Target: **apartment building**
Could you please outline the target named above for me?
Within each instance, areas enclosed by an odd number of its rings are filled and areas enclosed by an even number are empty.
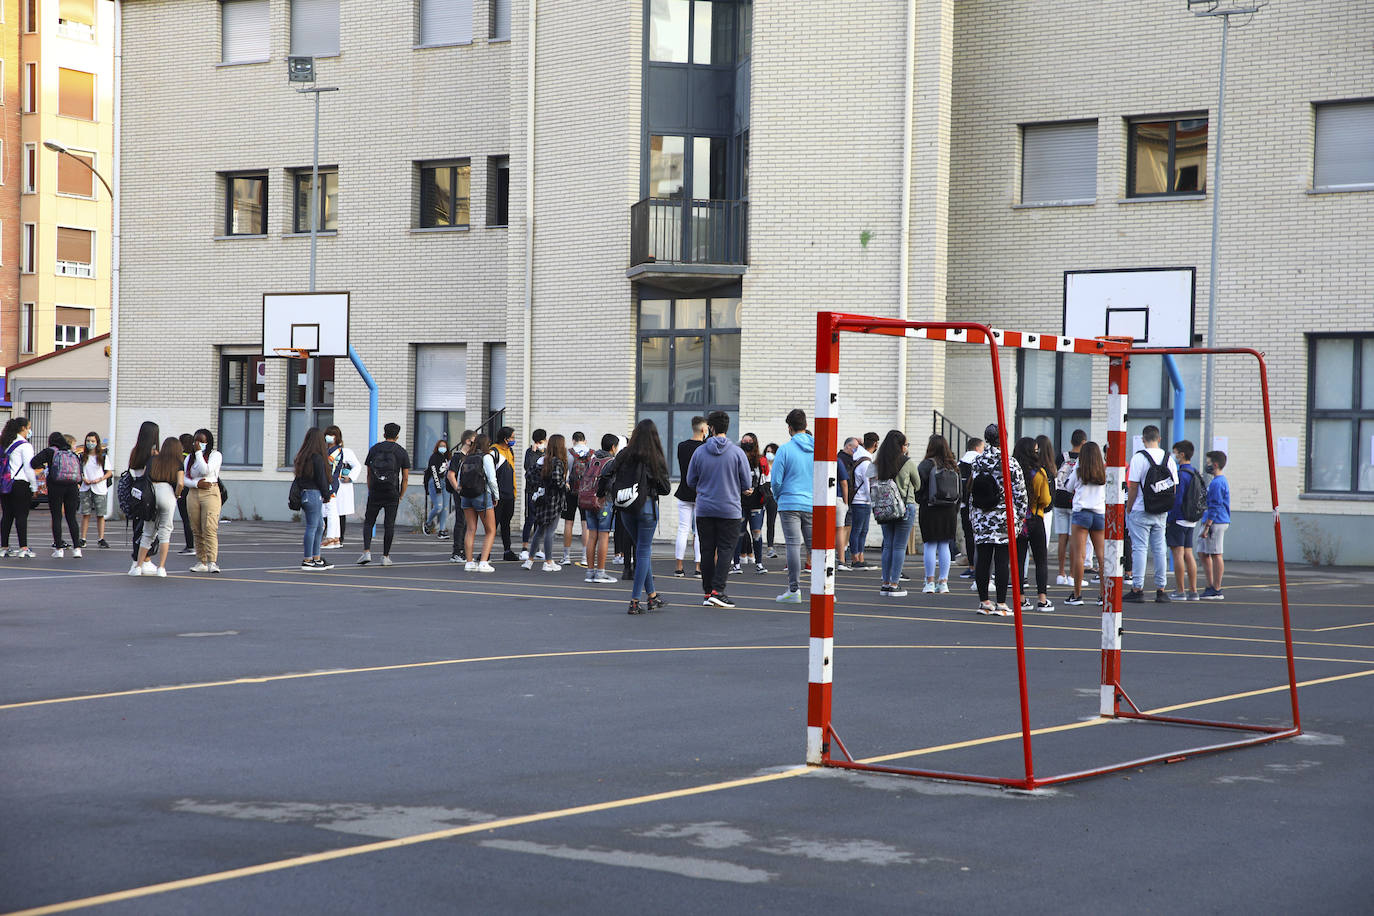
[[[766,442],[782,438],[785,411],[814,401],[814,314],[819,308],[1064,333],[1069,289],[1110,272],[1160,272],[1185,291],[1168,317],[1188,342],[1207,332],[1219,24],[1178,3],[1072,6],[1072,17],[1028,0],[873,0],[858,17],[821,4],[678,0],[592,0],[574,5],[511,0],[124,0],[118,453],[146,417],[171,430],[216,427],[233,480],[229,512],[284,518],[286,469],[304,427],[337,422],[350,445],[366,444],[368,391],[346,359],[276,360],[261,347],[262,294],[305,290],[308,282],[313,100],[287,81],[287,56],[312,56],[322,97],[317,288],[351,293],[350,342],[378,384],[382,419],[398,421],[418,466],[439,436],[488,423],[598,435],[652,416],[671,443],[694,414],[719,407]],[[1373,527],[1374,276],[1365,253],[1374,241],[1374,103],[1368,81],[1374,8],[1276,2],[1230,34],[1215,341],[1268,353],[1284,507],[1347,562],[1368,561]],[[919,449],[933,425],[979,432],[993,414],[986,352],[944,345],[859,338],[844,341],[840,404],[846,434],[903,426]],[[1072,357],[1004,355],[1005,399],[1018,433],[1104,431],[1105,368]],[[1271,526],[1253,367],[1217,360],[1213,435],[1230,450],[1237,555],[1264,556]],[[1164,364],[1146,356],[1133,360],[1131,429],[1171,419]],[[1205,373],[1200,358],[1180,358],[1188,436],[1200,440]]]
[[[98,177],[112,176],[114,152],[114,61],[115,5],[97,0],[23,0],[5,6],[3,84],[3,184],[0,195],[0,367],[19,363],[77,344],[109,331],[112,282],[112,198]],[[11,408],[31,415],[39,432],[46,431],[49,416],[47,403],[16,403]]]

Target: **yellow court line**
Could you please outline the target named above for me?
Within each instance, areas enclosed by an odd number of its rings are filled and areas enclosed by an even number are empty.
[[[1374,626],[1374,622],[1366,622],[1356,624],[1340,625],[1314,629],[1307,631],[1318,633],[1349,629],[1369,627]]]
[[[88,897],[13,912],[5,916],[40,916],[135,899],[238,879],[477,833],[711,793],[783,780],[813,772],[811,767],[801,766],[773,773],[707,784],[698,786],[499,819],[398,838],[362,844]],[[1020,738],[1020,732],[1016,732],[860,760],[869,763],[931,754],[941,751],[975,746]],[[1286,685],[1149,710],[1148,714],[1160,714],[1180,709],[1287,690]],[[1033,730],[1033,735],[1065,731],[1118,721],[1111,719],[1096,719]],[[1298,686],[1311,686],[1374,674],[1374,668],[1360,672],[1302,682]]]

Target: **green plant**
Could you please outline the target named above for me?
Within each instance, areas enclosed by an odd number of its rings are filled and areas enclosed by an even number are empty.
[[[1337,543],[1330,533],[1322,530],[1304,520],[1298,520],[1295,525],[1304,559],[1313,566],[1334,565],[1338,547]]]
[[[865,250],[868,246],[870,241],[875,237],[875,233],[869,230],[862,230],[860,234],[860,241],[861,245]]]

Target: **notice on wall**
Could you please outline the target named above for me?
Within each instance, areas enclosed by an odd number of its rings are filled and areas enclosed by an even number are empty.
[[[1211,450],[1225,452],[1229,455],[1229,441],[1228,437],[1222,436],[1214,436]]]
[[[1298,439],[1294,437],[1277,437],[1275,441],[1275,462],[1277,467],[1298,467]]]

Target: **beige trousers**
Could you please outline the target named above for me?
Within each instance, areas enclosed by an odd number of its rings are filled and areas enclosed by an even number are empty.
[[[194,536],[194,544],[198,562],[208,564],[217,562],[218,538],[218,525],[221,508],[220,488],[216,485],[206,489],[191,489],[187,491],[187,510]]]

